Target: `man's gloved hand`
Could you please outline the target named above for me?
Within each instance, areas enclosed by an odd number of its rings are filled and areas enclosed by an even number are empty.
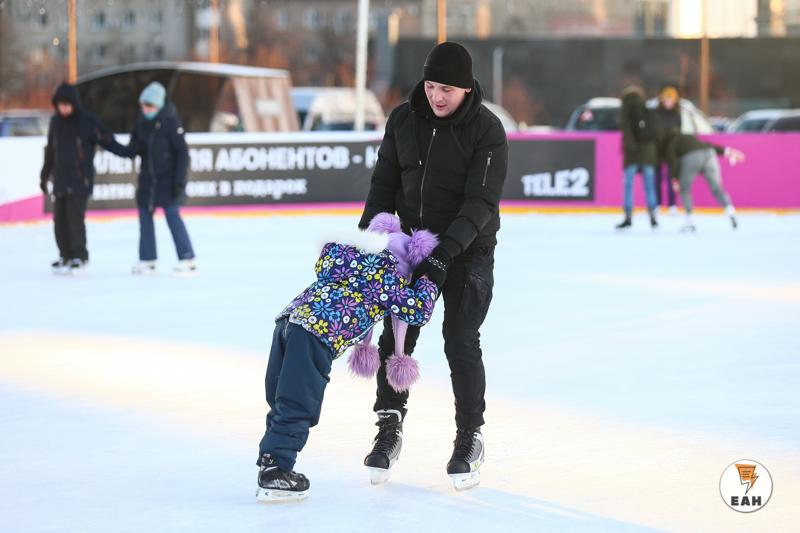
[[[421,277],[426,276],[441,290],[445,282],[448,270],[452,262],[452,255],[440,245],[435,248],[429,257],[417,266],[412,275],[412,286]]]
[[[42,179],[41,181],[40,179],[40,189],[44,195],[48,195],[48,182],[46,179]]]

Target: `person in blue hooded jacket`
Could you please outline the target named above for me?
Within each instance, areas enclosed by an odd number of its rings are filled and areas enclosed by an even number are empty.
[[[155,272],[157,255],[153,215],[157,206],[163,209],[176,249],[179,261],[174,270],[179,273],[187,273],[196,271],[195,255],[187,229],[180,215],[179,209],[186,197],[186,186],[189,163],[189,152],[185,139],[183,127],[173,104],[167,101],[165,87],[157,82],[151,82],[142,92],[139,99],[141,113],[131,134],[130,142],[123,155],[130,157],[142,156],[136,193],[140,225],[139,261],[133,268],[133,274],[147,274]]]
[[[85,214],[88,200],[92,193],[95,179],[94,156],[97,144],[117,154],[124,148],[115,141],[113,133],[104,126],[96,116],[82,107],[77,87],[63,82],[53,94],[52,101],[55,112],[50,121],[43,165],[40,175],[40,187],[44,195],[52,194],[55,237],[60,257],[51,265],[56,273],[78,272],[87,265],[89,257],[86,240]]]

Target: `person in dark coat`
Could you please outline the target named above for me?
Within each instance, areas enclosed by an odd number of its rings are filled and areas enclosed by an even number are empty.
[[[159,82],[152,82],[142,92],[139,100],[141,112],[133,131],[125,155],[129,157],[142,156],[136,193],[140,224],[139,261],[133,268],[133,274],[147,274],[155,272],[157,255],[153,217],[155,209],[160,206],[163,210],[177,251],[179,262],[174,271],[180,273],[195,272],[194,252],[188,233],[179,211],[180,205],[185,201],[189,154],[182,125],[173,104],[166,100],[166,89]]]
[[[88,200],[93,190],[95,174],[94,161],[95,148],[98,144],[116,154],[123,147],[116,142],[112,133],[95,116],[82,107],[77,89],[74,85],[62,83],[53,94],[52,101],[55,111],[50,121],[43,165],[40,175],[40,188],[45,195],[52,194],[55,237],[60,257],[52,266],[55,272],[76,272],[84,268],[89,258],[86,241],[85,214]],[[48,185],[52,179],[52,190]]]
[[[659,131],[659,136],[664,136],[674,132],[680,132],[682,125],[679,94],[676,88],[671,85],[665,85],[660,92],[658,105],[654,112],[657,120],[657,127]],[[656,177],[655,184],[657,205],[662,205],[663,188],[666,182],[667,194],[667,205],[673,213],[676,209],[676,196],[674,190],[669,184],[669,173],[665,163],[665,156],[659,149],[659,162],[656,169]]]
[[[505,132],[498,118],[482,105],[483,91],[472,73],[472,60],[467,50],[458,43],[444,42],[434,47],[426,59],[422,79],[413,90],[408,101],[393,109],[387,121],[360,226],[364,228],[378,212],[398,213],[405,230],[427,229],[440,236],[440,243],[429,258],[415,270],[414,280],[425,274],[441,288],[445,304],[443,329],[444,349],[450,367],[456,410],[457,433],[454,450],[447,468],[449,475],[460,476],[476,475],[483,459],[483,444],[480,428],[484,423],[485,378],[479,330],[487,314],[492,297],[496,234],[500,227],[499,202],[506,176],[508,145]],[[379,418],[379,431],[365,464],[370,468],[387,468],[399,455],[402,421],[406,413],[407,392],[399,393],[388,385],[384,363],[379,370],[377,396],[374,408]],[[379,342],[381,358],[385,362],[394,345],[392,324],[387,320]],[[406,352],[412,353],[420,330],[410,327],[406,337]]]
[[[657,142],[657,130],[654,117],[645,105],[644,92],[640,87],[630,86],[623,91],[620,115],[620,127],[622,134],[624,165],[624,221],[617,226],[618,230],[632,226],[633,198],[633,179],[637,172],[642,172],[649,213],[652,227],[657,227],[656,210],[657,205],[654,185],[655,177],[655,168],[658,163]]]

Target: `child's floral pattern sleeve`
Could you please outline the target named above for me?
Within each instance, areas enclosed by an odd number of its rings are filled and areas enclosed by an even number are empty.
[[[334,257],[336,250],[336,243],[331,242],[324,245],[320,253],[320,255],[315,265],[315,272],[319,281],[327,280],[330,276],[330,272],[334,265],[335,260]]]
[[[394,315],[410,325],[417,326],[424,326],[431,318],[438,293],[438,288],[434,283],[426,278],[419,279],[413,287],[409,287],[404,280],[397,273],[387,269],[382,277],[382,285],[379,299],[382,305]]]

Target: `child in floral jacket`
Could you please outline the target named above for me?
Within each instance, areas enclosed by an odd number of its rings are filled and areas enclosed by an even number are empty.
[[[304,475],[292,471],[298,453],[304,446],[311,428],[318,423],[324,391],[328,382],[332,361],[354,346],[349,368],[361,376],[374,375],[380,364],[377,348],[369,345],[373,327],[390,313],[400,332],[404,332],[407,325],[422,326],[430,320],[438,293],[438,287],[424,276],[411,286],[409,282],[413,269],[429,255],[438,242],[434,235],[425,230],[413,232],[410,236],[402,232],[399,218],[383,212],[372,220],[367,231],[348,242],[328,242],[323,248],[315,267],[317,279],[277,316],[265,382],[266,398],[270,409],[266,419],[266,431],[260,443],[258,500],[263,501],[297,500],[306,497],[310,484]],[[391,385],[400,390],[408,389],[418,375],[415,361],[402,352],[403,343],[401,338],[395,353],[386,364]]]

